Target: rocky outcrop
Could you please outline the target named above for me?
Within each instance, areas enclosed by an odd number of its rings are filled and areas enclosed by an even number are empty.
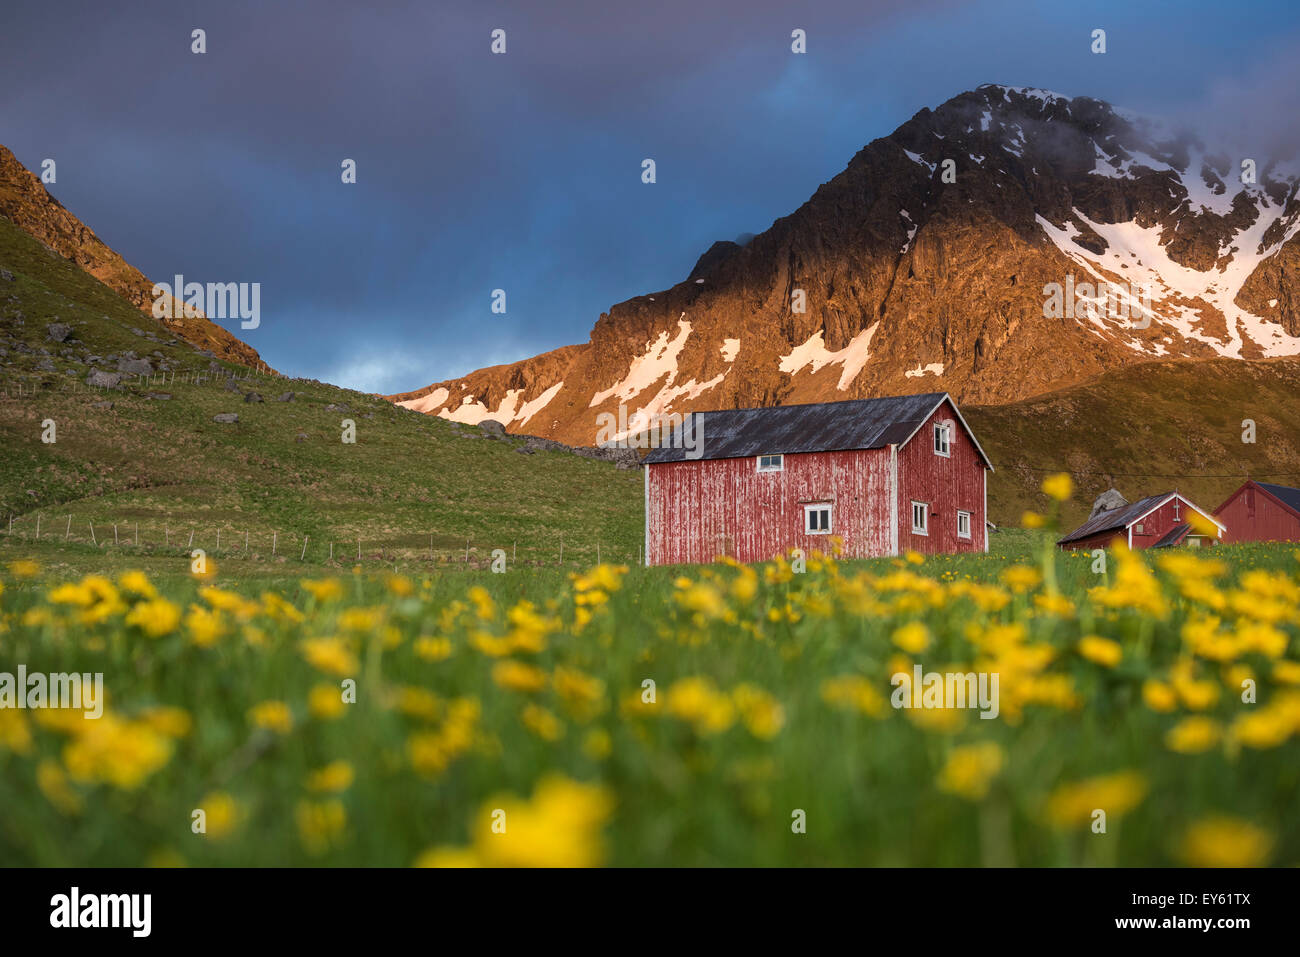
[[[1040,395],[1125,366],[1165,358],[1256,358],[1300,354],[1300,212],[1295,181],[1262,165],[1258,185],[1241,185],[1238,159],[1214,154],[1194,139],[1124,113],[1099,100],[987,85],[920,112],[890,135],[870,143],[803,205],[746,243],[715,242],[678,286],[618,303],[596,321],[588,342],[390,397],[408,408],[465,423],[497,418],[512,432],[541,435],[573,445],[590,445],[613,415],[620,434],[635,433],[662,413],[948,390],[962,403],[1000,404]],[[1152,316],[1140,314],[1142,289],[1128,316],[1121,315],[1119,297],[1095,319],[1087,314],[1086,284],[1148,282]],[[1048,301],[1052,286],[1079,292],[1054,313]]]
[[[0,214],[61,256],[104,283],[145,313],[152,315],[153,283],[103,242],[49,193],[39,178],[23,166],[7,148],[0,146]],[[199,313],[187,315],[177,308],[176,317],[157,320],[173,335],[228,361],[269,371],[257,351]]]
[[[1129,503],[1118,490],[1111,488],[1098,496],[1094,502],[1092,509],[1089,515],[1089,520],[1102,512],[1124,507]]]

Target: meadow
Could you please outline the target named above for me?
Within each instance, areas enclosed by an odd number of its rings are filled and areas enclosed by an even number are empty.
[[[480,569],[417,562],[339,569],[220,556],[194,575],[187,556],[0,540],[0,672],[103,672],[108,706],[98,721],[58,709],[0,710],[0,862],[9,865],[637,866],[712,865],[1294,865],[1300,862],[1300,644],[1300,554],[1293,545],[1236,546],[1161,554],[1111,552],[1101,573],[1092,555],[1056,553],[1046,531],[1000,531],[991,554],[842,562],[831,556],[653,569],[610,564]],[[1000,678],[998,718],[959,708],[895,709],[891,676],[918,665],[937,672],[995,671]]]

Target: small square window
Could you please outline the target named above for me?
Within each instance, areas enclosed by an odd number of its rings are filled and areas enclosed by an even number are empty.
[[[971,513],[964,511],[957,511],[958,526],[957,533],[959,538],[967,539],[971,539]]]
[[[804,505],[805,523],[805,533],[810,534],[829,534],[831,530],[831,517],[832,509],[829,504]]]
[[[757,471],[762,472],[779,471],[783,471],[783,455],[779,454],[758,455],[757,464]]]
[[[934,425],[934,448],[935,454],[943,456],[950,456],[950,433],[949,426],[945,423],[939,423]]]
[[[1144,534],[1144,525],[1141,523],[1139,523],[1134,526],[1134,533],[1140,535]]]
[[[912,509],[912,530],[913,534],[928,535],[928,521],[929,507],[928,503],[918,502],[914,501],[911,503]]]

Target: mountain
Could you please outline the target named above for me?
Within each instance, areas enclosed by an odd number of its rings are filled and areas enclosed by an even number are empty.
[[[7,148],[0,146],[0,214],[53,251],[102,282],[143,312],[152,314],[153,283],[104,243],[86,226],[51,195],[37,176],[23,166]],[[172,310],[173,317],[158,320],[170,334],[218,357],[251,368],[267,369],[258,352],[198,311],[181,307]]]
[[[1100,101],[1027,88],[986,85],[919,113],[888,136],[874,140],[802,206],[744,245],[715,242],[681,284],[617,304],[597,320],[588,342],[389,397],[400,405],[466,423],[494,417],[510,429],[583,445],[594,440],[600,413],[616,413],[622,401],[633,424],[672,412],[946,390],[964,404],[991,405],[1017,402],[1139,363],[1168,359],[1258,359],[1300,354],[1300,208],[1297,169],[1257,158],[1254,183],[1242,183],[1242,158],[1212,151],[1194,137]],[[1089,316],[1085,296],[1100,300],[1100,315]],[[801,289],[806,309],[793,308]]]

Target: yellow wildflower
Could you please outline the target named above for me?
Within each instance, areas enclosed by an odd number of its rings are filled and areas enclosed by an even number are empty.
[[[308,663],[318,670],[344,678],[354,676],[361,668],[356,657],[343,640],[335,637],[308,639],[301,642],[300,647],[303,656]]]
[[[1173,751],[1185,754],[1201,753],[1210,749],[1217,743],[1220,735],[1220,728],[1217,722],[1202,716],[1190,716],[1181,721],[1167,732],[1164,739],[1167,747]]]
[[[953,748],[938,778],[938,787],[942,790],[973,801],[981,800],[987,795],[991,782],[1001,770],[1005,762],[1005,755],[1001,747],[995,743],[987,742]]]
[[[346,790],[352,785],[354,778],[353,766],[347,761],[338,760],[333,762],[310,773],[306,781],[306,787],[309,791],[318,792],[338,793]]]
[[[1070,828],[1089,823],[1095,810],[1103,810],[1110,820],[1120,818],[1141,803],[1148,789],[1145,779],[1138,772],[1126,771],[1091,778],[1059,786],[1048,798],[1045,810],[1049,823],[1058,828]]]
[[[1045,478],[1042,483],[1042,491],[1051,498],[1059,502],[1066,501],[1072,497],[1074,490],[1074,483],[1069,473],[1056,473]]]
[[[508,690],[527,692],[535,692],[545,687],[547,679],[546,673],[537,667],[513,660],[505,660],[497,663],[493,668],[492,677],[496,684]]]
[[[1188,830],[1182,842],[1181,855],[1190,866],[1225,868],[1258,867],[1268,864],[1275,841],[1269,832],[1249,822],[1228,815],[1214,815],[1197,820]]]
[[[1084,637],[1080,640],[1077,647],[1080,655],[1086,659],[1107,668],[1113,668],[1119,664],[1123,655],[1122,647],[1116,641],[1093,635]]]
[[[254,726],[281,734],[287,734],[292,730],[293,722],[292,714],[287,704],[282,701],[271,700],[259,703],[248,710],[248,719]]]

